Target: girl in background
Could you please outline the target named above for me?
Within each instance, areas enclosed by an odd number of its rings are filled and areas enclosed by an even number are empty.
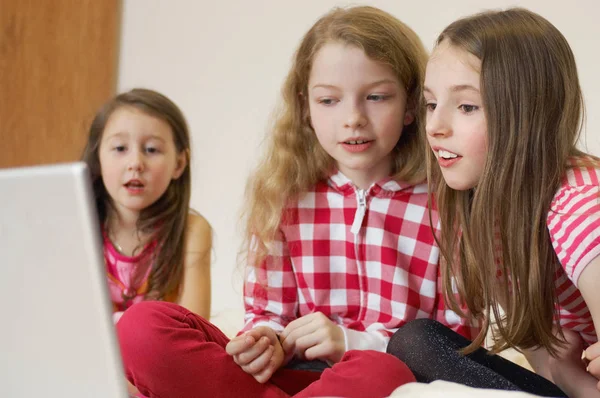
[[[163,300],[175,302],[204,317],[210,317],[210,268],[211,228],[204,218],[189,208],[191,185],[189,132],[184,116],[171,100],[159,93],[145,89],[135,89],[117,96],[102,107],[92,123],[83,159],[89,165],[104,243],[104,251],[110,292],[115,310],[115,321],[130,306],[142,300]]]

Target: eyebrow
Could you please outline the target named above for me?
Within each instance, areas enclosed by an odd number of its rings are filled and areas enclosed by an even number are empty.
[[[125,136],[129,136],[129,133],[125,132],[122,131],[122,132],[115,133],[107,137],[108,138],[112,139],[113,138],[119,138]],[[166,140],[165,139],[157,135],[151,135],[147,136],[144,136],[145,139],[155,139],[163,142]]]
[[[383,79],[367,84],[366,87],[370,87],[369,88],[384,84],[392,84],[397,85],[397,82],[391,79]],[[327,84],[323,84],[319,83],[312,86],[311,89],[320,88],[334,89],[338,89],[340,88],[334,85]]]
[[[472,91],[479,93],[480,91],[475,86],[468,84],[460,84],[462,85],[457,85],[451,86],[450,90],[451,92]],[[424,87],[423,91],[428,93],[433,94],[432,90],[427,87]]]

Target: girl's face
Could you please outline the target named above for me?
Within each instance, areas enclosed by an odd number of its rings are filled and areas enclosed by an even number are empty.
[[[161,197],[168,187],[171,180],[179,178],[187,165],[185,153],[177,153],[172,130],[166,122],[132,107],[123,106],[112,113],[103,132],[99,150],[100,165],[103,182],[118,213],[122,216],[130,215],[137,217],[140,211],[148,207]]]
[[[315,56],[309,78],[308,89],[308,98],[311,123],[320,144],[324,149],[336,162],[338,169],[360,188],[367,188],[373,183],[390,175],[392,167],[391,153],[400,138],[403,127],[414,120],[413,112],[406,110],[406,92],[390,67],[374,61],[367,57],[363,50],[353,46],[336,42],[330,42],[322,47]]]
[[[487,124],[480,91],[480,76],[481,62],[477,57],[452,45],[448,41],[443,41],[435,49],[427,66],[424,93],[427,109],[426,130],[429,144],[438,162],[447,185],[455,190],[465,190],[473,188],[477,185],[482,174],[487,155]]]

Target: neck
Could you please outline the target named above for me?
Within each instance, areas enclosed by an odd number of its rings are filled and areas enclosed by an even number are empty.
[[[107,226],[111,229],[116,229],[128,231],[133,231],[137,230],[137,224],[139,217],[139,212],[125,211],[118,209],[112,209],[108,211],[107,222]]]
[[[355,186],[360,189],[368,189],[375,183],[380,181],[389,176],[391,172],[391,164],[388,162],[381,162],[381,164],[366,170],[360,170],[343,167],[338,168],[349,179],[350,179]]]
[[[134,214],[133,212],[125,212],[114,210],[109,213],[105,226],[109,238],[112,242],[114,246],[121,254],[130,255],[134,255],[143,245],[146,238],[143,234],[140,234],[137,228],[138,214]]]

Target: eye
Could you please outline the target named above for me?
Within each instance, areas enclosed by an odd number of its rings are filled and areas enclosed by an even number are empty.
[[[367,96],[367,100],[369,100],[374,102],[378,102],[386,100],[388,97],[388,96],[380,94],[371,94]]]
[[[145,149],[147,153],[154,154],[159,152],[158,148],[154,147],[146,147],[146,149]]]
[[[472,113],[478,110],[479,108],[479,107],[475,105],[461,104],[459,107],[459,108],[463,113],[468,114]]]
[[[114,150],[118,152],[124,152],[126,150],[126,146],[122,145],[117,145],[113,147],[113,151]]]
[[[438,104],[431,102],[427,102],[425,106],[427,111],[432,112],[436,109],[437,105]]]
[[[331,98],[319,98],[317,102],[324,105],[332,105],[336,102],[338,102],[335,99]]]

